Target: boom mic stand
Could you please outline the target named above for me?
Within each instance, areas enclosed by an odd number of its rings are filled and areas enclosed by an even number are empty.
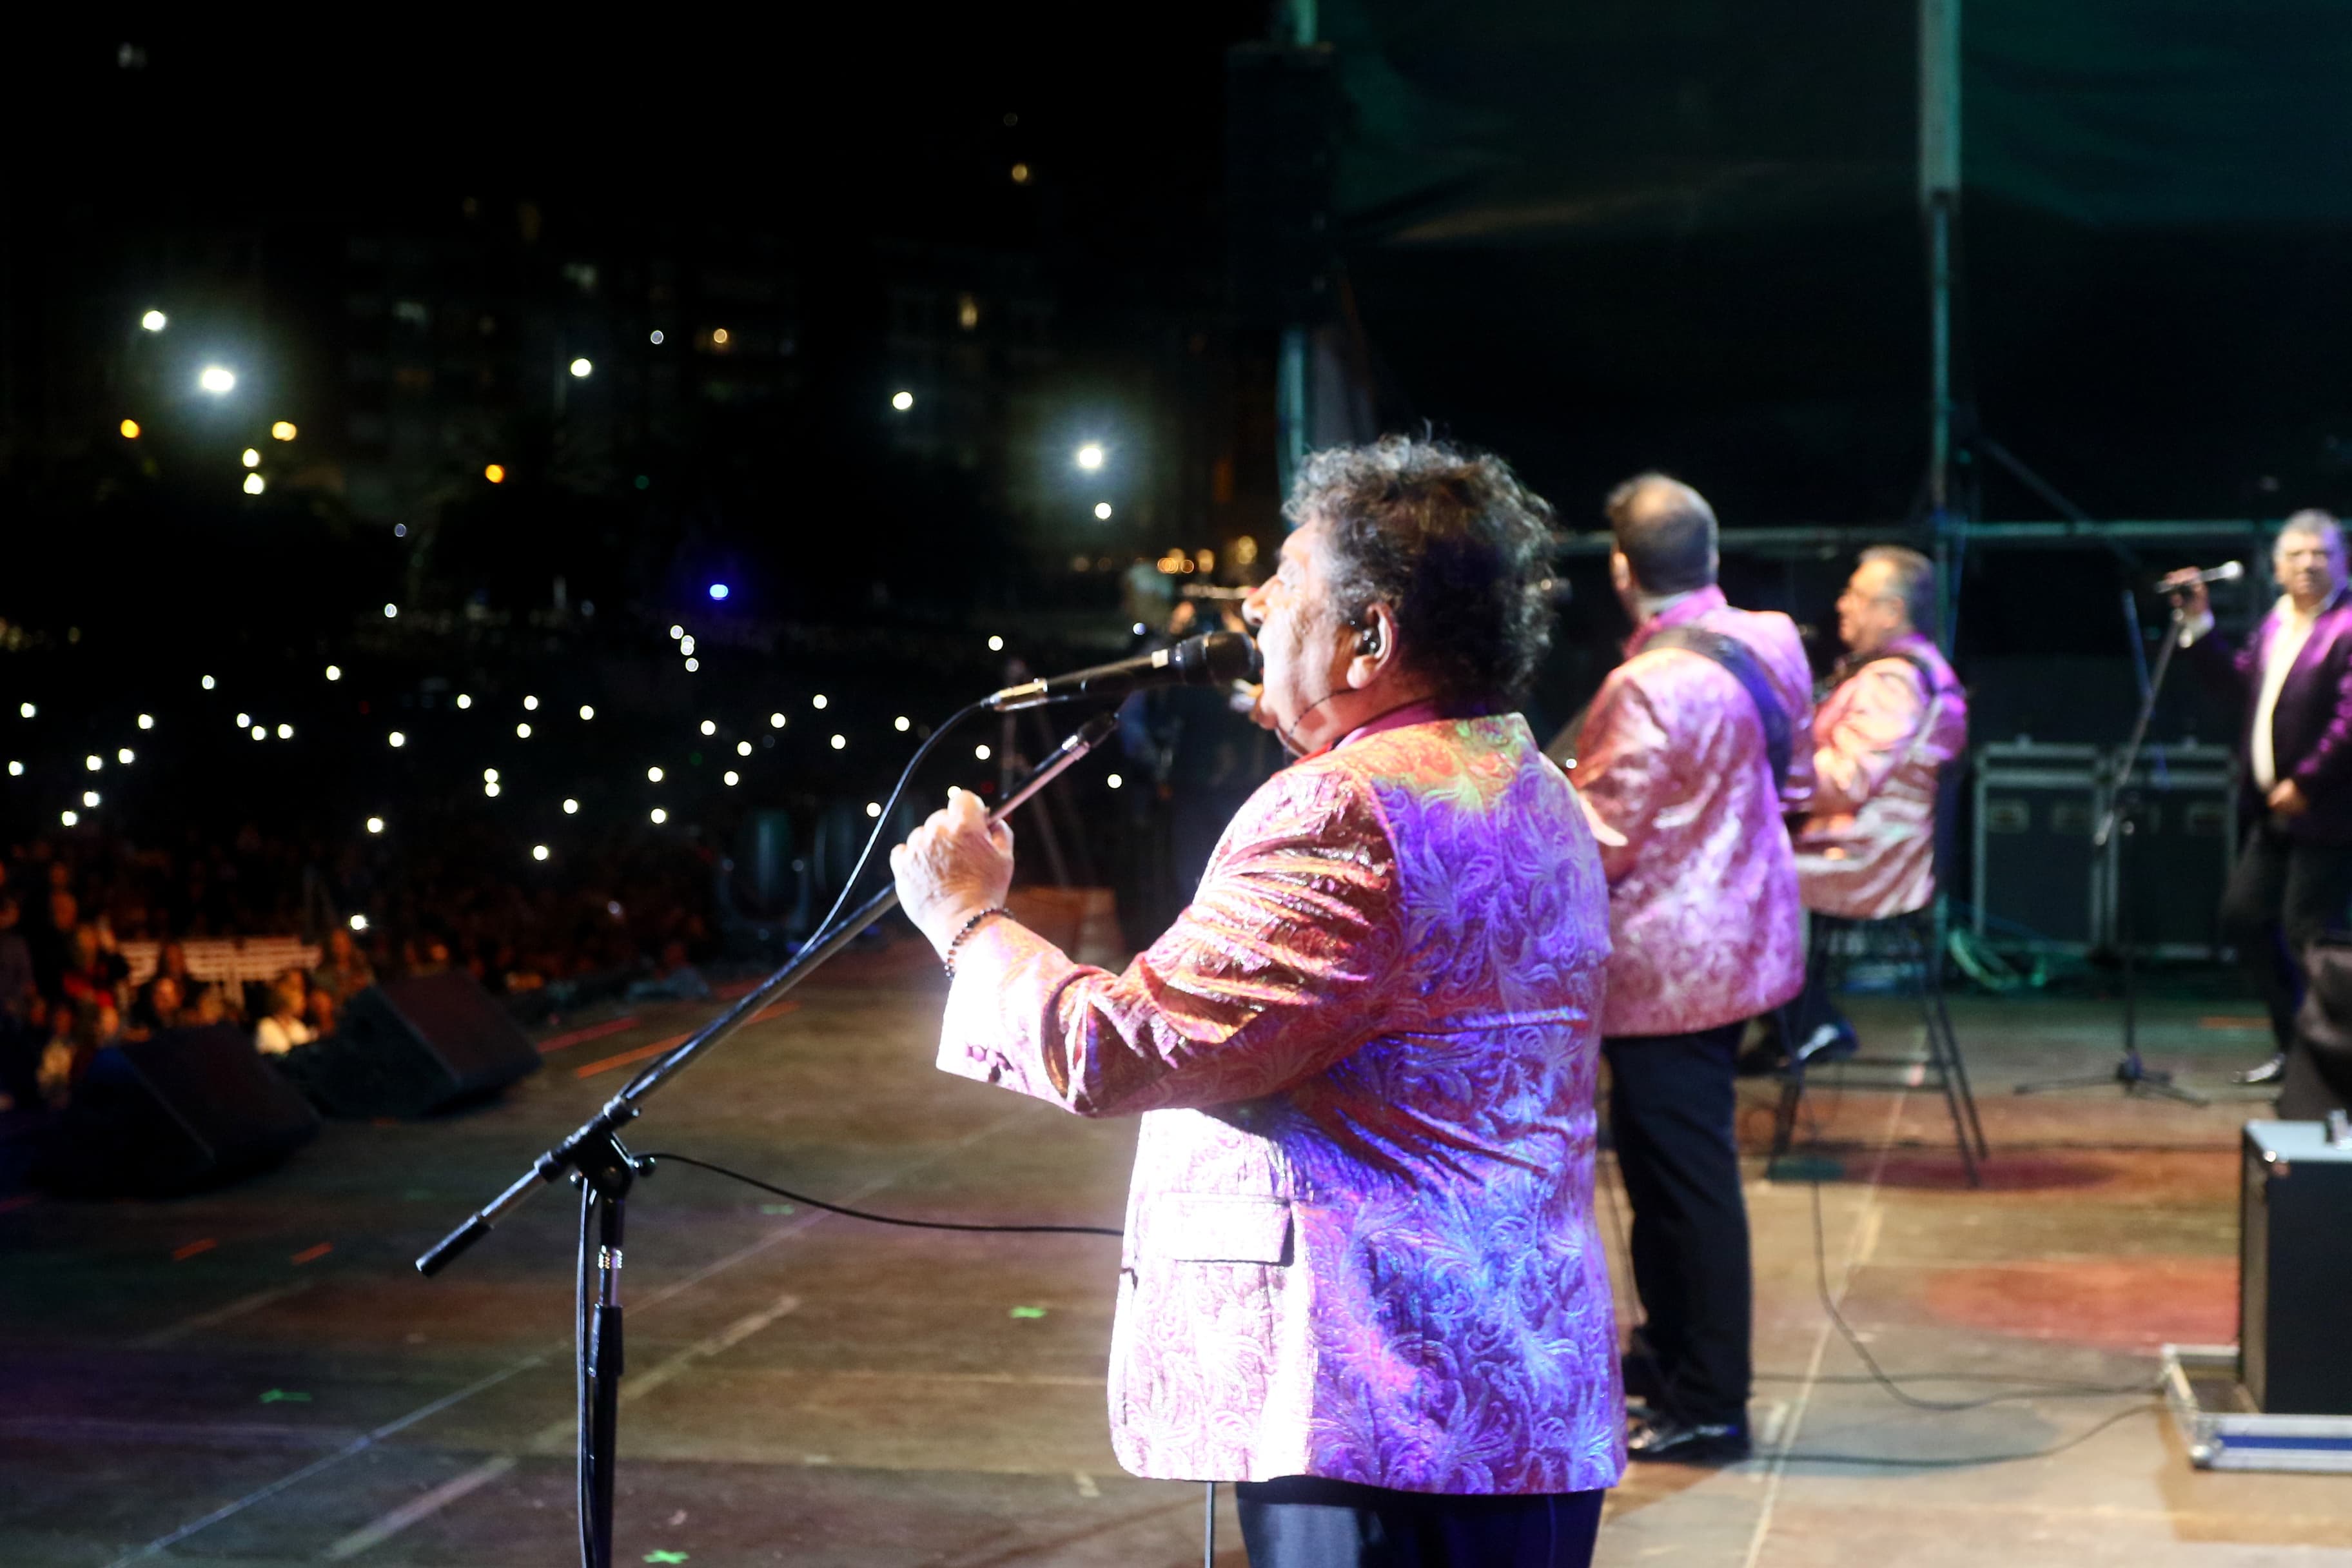
[[[2118,922],[2116,950],[2121,965],[2123,1012],[2123,1057],[2112,1072],[2016,1084],[2018,1095],[2119,1083],[2126,1095],[2150,1095],[2200,1106],[2210,1103],[2205,1098],[2175,1084],[2171,1072],[2147,1068],[2137,1045],[2137,985],[2135,921],[2129,897],[2141,799],[2132,778],[2186,619],[2181,606],[2176,602],[2154,669],[2144,681],[2141,704],[2121,757],[2107,807],[2093,837],[2094,853],[2105,850],[2119,833],[2122,838],[2116,856],[2115,905]]]
[[[626,1196],[636,1178],[652,1173],[652,1161],[632,1154],[616,1136],[621,1127],[639,1115],[643,1101],[702,1054],[736,1032],[772,1002],[801,983],[899,901],[892,884],[834,923],[791,961],[609,1100],[594,1116],[536,1160],[530,1170],[415,1261],[420,1274],[435,1277],[543,1185],[567,1176],[581,1191],[579,1296],[576,1316],[580,1436],[578,1449],[581,1552],[583,1568],[611,1568],[619,1381],[623,1372],[623,1311],[618,1291]],[[1105,713],[1067,738],[989,815],[992,827],[1116,731],[1116,713]]]

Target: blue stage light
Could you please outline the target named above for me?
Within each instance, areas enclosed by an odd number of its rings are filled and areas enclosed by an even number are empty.
[[[710,598],[715,601],[723,601],[729,596],[730,591],[729,585],[723,583],[714,583],[709,585],[708,592]]]

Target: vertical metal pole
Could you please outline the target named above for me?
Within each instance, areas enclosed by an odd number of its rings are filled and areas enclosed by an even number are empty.
[[[1286,500],[1310,444],[1310,416],[1312,329],[1303,324],[1294,323],[1282,328],[1276,369],[1276,449],[1279,497]],[[1275,30],[1277,39],[1302,49],[1318,42],[1318,0],[1288,0],[1277,16]]]
[[[1919,197],[1926,224],[1930,342],[1928,501],[1942,603],[1938,636],[1947,653],[1956,639],[1960,574],[1965,565],[1966,521],[1951,505],[1953,399],[1951,369],[1952,234],[1960,192],[1961,163],[1960,0],[1919,0]]]

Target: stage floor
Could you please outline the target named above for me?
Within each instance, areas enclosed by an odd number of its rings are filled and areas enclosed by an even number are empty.
[[[1939,1099],[1819,1082],[1805,1129],[1819,1146],[1767,1178],[1769,1083],[1754,1084],[1745,1122],[1759,1277],[1758,1459],[1730,1469],[1637,1468],[1612,1497],[1599,1561],[1627,1565],[2222,1564],[2352,1563],[2352,1488],[2339,1478],[2196,1473],[2154,1397],[2047,1395],[1953,1413],[1907,1409],[1869,1384],[1816,1295],[1816,1201],[1829,1289],[1887,1370],[2106,1384],[2154,1380],[2158,1344],[2235,1338],[2236,1127],[2266,1108],[2225,1078],[2263,1054],[2251,1005],[2152,1003],[2143,1038],[2150,1058],[2218,1096],[2203,1110],[2096,1089],[2022,1100],[2008,1091],[2020,1078],[2109,1068],[2116,1053],[2117,1011],[2095,1002],[1981,1000],[1955,1008],[1995,1151],[1982,1191],[1963,1185]],[[418,1279],[409,1259],[618,1087],[646,1048],[698,1023],[701,1010],[669,1005],[568,1021],[548,1040],[547,1070],[500,1102],[430,1124],[335,1124],[283,1170],[214,1194],[168,1202],[86,1203],[0,1194],[0,1563],[14,1568],[94,1568],[134,1561],[539,1568],[572,1560],[570,1192],[549,1191],[436,1282]],[[1200,1489],[1125,1478],[1107,1445],[1102,1386],[1117,1242],[1101,1237],[943,1236],[849,1222],[675,1165],[637,1190],[626,1254],[631,1372],[625,1384],[617,1562],[724,1565],[1087,1564],[1174,1568],[1200,1561]],[[664,1094],[630,1141],[716,1160],[832,1199],[942,1219],[1118,1224],[1133,1124],[1092,1124],[929,1070],[941,981],[914,942],[851,955]],[[1916,1038],[1904,1008],[1864,1001],[1855,1012],[1876,1049]],[[1998,1389],[1953,1382],[1911,1384],[1928,1398],[1960,1401]],[[1953,1460],[2059,1447],[2050,1456],[1975,1467]],[[1219,1561],[1244,1561],[1227,1505]]]

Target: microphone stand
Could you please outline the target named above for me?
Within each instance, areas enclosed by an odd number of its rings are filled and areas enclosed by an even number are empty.
[[[566,1178],[580,1189],[579,1296],[576,1317],[580,1431],[578,1454],[581,1553],[583,1568],[611,1568],[619,1381],[623,1372],[623,1311],[619,1292],[626,1197],[636,1178],[653,1174],[653,1161],[630,1153],[617,1136],[619,1129],[640,1114],[642,1103],[699,1056],[736,1032],[777,997],[795,987],[899,901],[895,885],[890,884],[830,927],[779,970],[614,1097],[588,1121],[534,1161],[530,1169],[415,1262],[420,1274],[436,1276],[544,1184]],[[1115,712],[1093,718],[1027,776],[988,817],[992,827],[1116,731]]]
[[[2135,848],[2141,799],[2132,777],[2185,624],[2184,609],[2176,602],[2153,672],[2142,675],[2142,700],[2114,778],[2114,792],[2092,841],[2095,852],[2105,850],[2119,833],[2122,838],[2116,856],[2115,905],[2117,914],[2116,949],[2121,967],[2123,1012],[2123,1057],[2112,1072],[2016,1084],[2018,1095],[2119,1083],[2126,1095],[2151,1095],[2202,1107],[2210,1100],[2174,1083],[2171,1072],[2146,1067],[2137,1045],[2137,997],[2136,924],[2129,895],[2137,856]]]

